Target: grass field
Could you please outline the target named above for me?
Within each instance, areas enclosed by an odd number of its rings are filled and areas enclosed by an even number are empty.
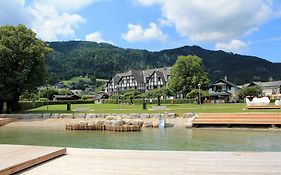
[[[46,106],[44,106],[26,111],[26,113],[158,113],[171,112],[175,113],[180,116],[184,113],[192,112],[197,113],[234,113],[257,112],[281,112],[281,109],[269,109],[247,110],[245,108],[245,104],[204,104],[200,105],[194,104],[164,104],[161,106],[166,106],[166,110],[152,110],[153,106],[157,106],[154,104],[147,104],[147,110],[143,110],[142,105],[138,105],[118,104],[120,105],[114,104],[71,104],[71,111],[66,111],[66,105],[48,105],[48,111]]]

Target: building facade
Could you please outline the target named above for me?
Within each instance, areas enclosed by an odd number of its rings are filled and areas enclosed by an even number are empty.
[[[210,85],[208,92],[209,92],[210,96],[210,103],[220,103],[237,102],[238,100],[238,96],[240,89],[239,87],[238,87],[234,84],[228,81],[226,77],[225,79],[221,79]]]
[[[281,97],[281,81],[272,81],[270,82],[253,82],[249,84],[243,85],[246,86],[259,86],[263,89],[262,90],[264,96],[269,96],[270,98]]]
[[[111,95],[112,94],[116,94],[120,92],[125,91],[132,89],[138,90],[142,92],[146,92],[146,91],[160,88],[168,86],[168,82],[170,78],[171,67],[165,67],[163,68],[152,69],[146,70],[131,70],[127,72],[118,74],[111,79],[106,85],[105,90],[105,92]]]

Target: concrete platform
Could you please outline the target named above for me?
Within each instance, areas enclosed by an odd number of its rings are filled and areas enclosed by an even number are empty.
[[[144,175],[151,174],[156,175],[160,174],[169,175],[173,174],[176,175],[247,175],[280,175],[281,169],[281,152],[200,152],[178,151],[140,151],[118,150],[105,150],[87,149],[67,148],[68,155],[58,158],[22,172],[19,174],[28,175],[56,174],[65,175],[90,174],[101,175],[127,175],[131,174],[138,175]]]
[[[12,145],[0,145],[0,175],[9,175],[27,168],[31,167],[35,165],[46,161],[65,154],[67,149],[63,148],[49,147],[34,146]]]

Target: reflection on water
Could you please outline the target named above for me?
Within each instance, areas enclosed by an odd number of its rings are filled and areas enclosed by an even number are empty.
[[[6,126],[0,128],[0,143],[11,144],[19,144],[36,145],[53,146],[76,147],[92,148],[113,149],[154,150],[174,150],[207,151],[281,151],[281,131],[263,130],[247,130],[213,129],[196,129],[174,128],[163,128],[159,129],[155,128],[145,128],[140,132],[122,132],[124,133],[105,131],[72,131],[61,129],[38,127],[26,128],[28,127],[12,127]]]

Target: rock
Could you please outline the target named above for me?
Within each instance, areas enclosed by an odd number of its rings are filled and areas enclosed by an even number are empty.
[[[106,116],[105,119],[108,120],[116,120],[116,117],[114,116]]]
[[[67,118],[72,119],[76,117],[72,114],[60,114],[59,117],[62,118]]]
[[[132,121],[134,120],[130,119],[123,119],[125,125],[132,125]]]
[[[129,114],[129,118],[131,119],[135,119],[140,118],[140,115],[138,114]]]
[[[122,116],[116,116],[116,118],[115,116],[116,120],[122,120],[123,119]]]
[[[152,127],[152,122],[150,121],[144,121],[143,126],[146,127]]]
[[[133,126],[142,126],[144,122],[145,121],[141,120],[137,119],[139,120],[133,120],[132,123]]]
[[[30,119],[31,118],[31,114],[22,114],[20,118],[20,119],[27,120],[25,119]]]
[[[86,114],[81,114],[77,117],[80,118],[86,118]]]
[[[124,122],[123,120],[113,120],[112,122],[112,126],[123,126]]]
[[[175,124],[169,123],[165,123],[165,127],[174,127]]]
[[[148,114],[142,113],[141,115],[140,113],[140,118],[145,119],[146,118],[150,118],[150,115]]]
[[[92,118],[96,118],[97,115],[95,114],[86,114],[86,118],[88,119]]]
[[[176,114],[174,113],[167,113],[167,117],[174,118],[176,117]]]
[[[79,124],[81,126],[89,125],[88,124],[88,122],[84,121],[80,121]]]
[[[43,117],[43,115],[41,114],[32,114],[30,117],[30,119],[38,119]]]
[[[44,113],[42,117],[43,118],[52,118],[52,114]]]
[[[153,118],[160,118],[161,114],[150,114],[150,117]]]
[[[49,117],[54,118],[63,118],[59,116],[61,115],[57,114],[53,114]]]
[[[195,116],[195,113],[184,113],[183,116],[183,118],[191,118]]]
[[[113,120],[105,120],[104,123],[105,126],[112,126],[113,124]]]
[[[96,123],[94,124],[99,125],[104,125],[104,121],[100,120],[98,120],[94,122]]]
[[[187,128],[191,128],[193,125],[193,121],[195,117],[194,115],[192,118],[188,118],[186,123],[183,125]]]
[[[159,125],[159,121],[155,121],[152,123],[152,127],[158,127]]]
[[[96,118],[105,118],[105,115],[103,114],[97,114]]]

